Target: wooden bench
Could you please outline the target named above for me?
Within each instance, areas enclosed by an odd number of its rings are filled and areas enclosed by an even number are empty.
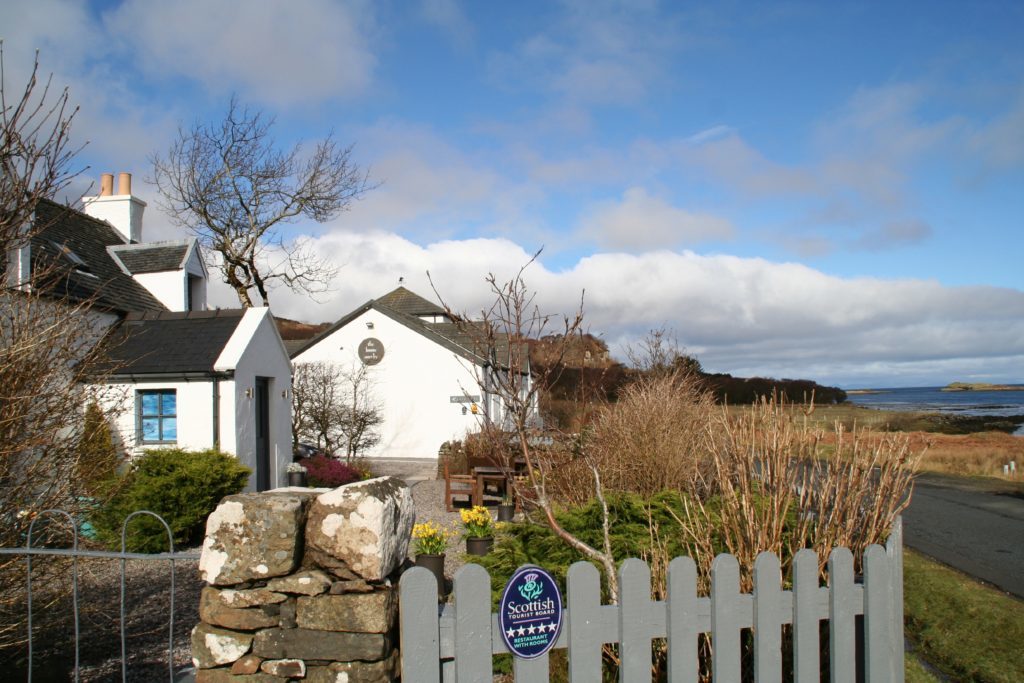
[[[454,502],[456,497],[465,496],[468,505],[474,505],[478,499],[477,484],[477,478],[471,474],[451,474],[449,470],[449,465],[445,461],[444,468],[445,492],[445,498],[446,510],[449,512],[455,512]]]

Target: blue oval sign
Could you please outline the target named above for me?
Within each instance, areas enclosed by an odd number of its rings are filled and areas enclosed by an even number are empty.
[[[499,617],[503,640],[511,653],[519,658],[532,659],[541,656],[554,646],[562,625],[562,601],[556,582],[548,572],[536,566],[523,566],[515,572],[504,588],[499,609]]]

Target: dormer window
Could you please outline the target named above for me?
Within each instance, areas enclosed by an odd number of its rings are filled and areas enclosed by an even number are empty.
[[[90,269],[84,260],[65,244],[60,244],[52,240],[47,240],[52,247],[79,272],[91,274]]]

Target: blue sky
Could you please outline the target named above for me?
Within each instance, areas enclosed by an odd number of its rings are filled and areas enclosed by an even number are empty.
[[[383,185],[334,221],[289,227],[343,267],[331,293],[316,301],[277,290],[272,296],[274,314],[311,321],[331,320],[398,284],[429,294],[426,270],[455,306],[476,310],[486,302],[485,274],[507,275],[543,245],[544,253],[527,274],[547,311],[568,311],[584,289],[589,326],[618,352],[652,328],[666,326],[712,370],[744,375],[801,376],[850,387],[940,384],[953,380],[1024,381],[1024,6],[1017,2],[929,3],[510,3],[306,1],[234,3],[199,0],[164,2],[4,2],[0,18],[9,81],[24,73],[37,47],[43,64],[82,107],[75,126],[89,169],[75,189],[82,193],[101,171],[133,171],[136,194],[147,200],[146,239],[179,237],[155,204],[147,156],[168,146],[178,123],[217,117],[232,93],[275,116],[279,141],[317,140],[332,130]],[[231,293],[216,287],[215,300],[230,306]]]

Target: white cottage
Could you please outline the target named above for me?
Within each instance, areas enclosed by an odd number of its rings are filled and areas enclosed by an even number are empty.
[[[138,454],[144,449],[171,445],[196,450],[214,447],[233,454],[254,472],[248,490],[264,490],[285,484],[285,468],[291,461],[290,381],[292,368],[268,308],[128,314],[114,334],[110,354],[113,367],[106,384],[126,386],[125,406],[115,424],[115,431],[126,450]]]
[[[436,458],[442,442],[460,438],[485,422],[502,423],[504,407],[500,397],[488,389],[493,373],[509,371],[495,357],[480,341],[483,335],[474,335],[480,323],[454,324],[443,309],[401,286],[382,297],[366,302],[320,334],[292,351],[292,362],[296,364],[323,361],[336,363],[348,368],[361,364],[368,368],[369,385],[376,403],[381,406],[384,420],[380,428],[380,442],[364,454],[372,457],[405,458]],[[529,382],[528,360],[523,353],[525,367],[519,368],[525,382]]]
[[[100,195],[83,198],[84,212],[41,200],[33,217],[40,232],[15,253],[7,255],[7,283],[15,288],[23,286],[33,268],[58,266],[63,276],[53,285],[56,298],[89,303],[89,318],[112,340],[113,372],[110,382],[120,387],[121,412],[114,425],[116,437],[130,456],[145,448],[173,445],[194,449],[217,447],[234,454],[254,471],[248,490],[271,488],[284,483],[286,464],[291,461],[290,362],[268,309],[206,311],[207,270],[197,240],[142,243],[142,219],[146,203],[131,194],[131,175],[124,173],[119,176],[118,194],[113,194],[113,175],[103,174]]]

